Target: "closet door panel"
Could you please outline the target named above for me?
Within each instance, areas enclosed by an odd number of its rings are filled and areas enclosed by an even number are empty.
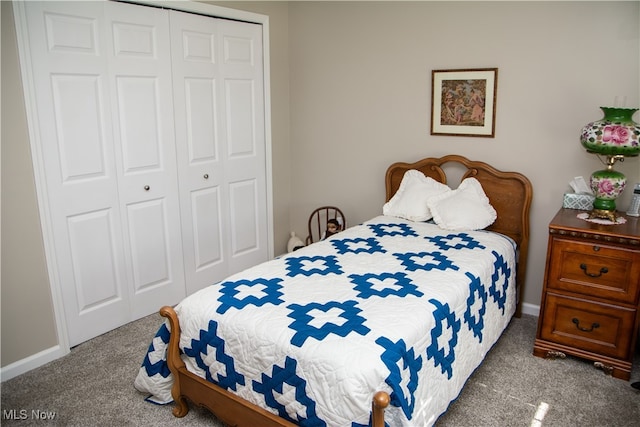
[[[55,275],[52,279],[59,283],[70,345],[74,345],[115,328],[129,321],[129,294],[127,289],[126,262],[123,254],[122,223],[118,208],[118,185],[115,154],[111,142],[113,137],[109,101],[105,22],[102,3],[94,2],[24,2],[24,8],[29,35],[28,53],[30,58],[32,84],[36,107],[36,117],[32,118],[46,184],[43,198],[48,206],[50,232],[55,253],[51,260],[55,267]]]
[[[127,208],[128,225],[130,225],[129,242],[132,259],[134,286],[136,293],[167,284],[173,280],[170,258],[171,254],[170,239],[167,228],[166,212],[167,208],[164,199],[157,199],[142,202],[129,204]]]
[[[191,187],[186,190],[190,199],[190,216],[185,217],[185,237],[193,236],[189,243],[193,250],[193,256],[185,250],[185,261],[193,270],[187,283],[195,282],[201,285],[195,285],[194,290],[213,283],[226,275],[226,269],[223,263],[223,243],[228,233],[223,230],[222,221],[220,184],[224,170],[220,162],[216,142],[215,110],[216,96],[215,81],[211,79],[185,79],[186,122],[188,157],[188,164],[191,171],[183,187]]]
[[[104,139],[102,129],[104,121],[101,109],[101,80],[99,75],[86,75],[82,76],[59,74],[51,76],[51,84],[54,108],[57,113],[55,117],[61,172],[63,182],[79,181],[96,178],[104,178],[106,174]],[[78,103],[77,99],[83,99],[84,103]]]
[[[187,145],[189,158],[189,163],[193,165],[211,163],[218,160],[218,156],[216,140],[216,95],[215,80],[211,79],[197,78],[189,78],[184,80],[185,86],[186,128]]]
[[[224,109],[221,115],[224,119],[224,127],[226,184],[230,195],[229,206],[230,225],[232,246],[229,263],[229,272],[234,273],[268,259],[266,166],[264,108],[264,88],[262,64],[262,30],[260,25],[243,23],[232,21],[220,21],[220,48],[223,52],[220,70],[223,85]]]
[[[113,212],[110,208],[100,211],[71,216],[68,220],[69,240],[74,281],[76,286],[77,306],[80,316],[111,303],[118,302],[122,299],[121,286],[118,286],[118,269],[117,256],[119,240],[113,229]]]
[[[187,290],[189,294],[223,279],[228,275],[227,256],[229,251],[228,208],[228,193],[224,185],[227,168],[224,162],[226,147],[220,143],[223,132],[219,118],[222,108],[218,58],[220,54],[218,28],[219,20],[175,11],[170,11],[172,40],[175,116],[180,193],[182,213],[183,249]]]
[[[182,252],[173,112],[170,40],[168,12],[164,10],[108,1],[106,5],[110,35],[108,50],[111,54],[108,62],[112,87],[111,107],[114,117],[114,144],[117,158],[121,213],[123,217],[126,259],[130,261],[128,270],[132,303],[132,318],[138,318],[157,311],[160,306],[176,304],[185,294]]]
[[[116,81],[118,98],[118,117],[120,125],[120,139],[122,147],[122,162],[124,176],[138,173],[142,174],[151,170],[162,171],[162,151],[160,132],[162,131],[159,121],[159,105],[157,95],[159,83],[155,77],[118,77]]]
[[[44,16],[46,31],[47,42],[49,50],[53,52],[68,53],[76,53],[94,55],[99,55],[97,42],[99,38],[99,33],[100,29],[96,25],[100,23],[99,15],[95,13],[98,8],[79,6],[81,7],[74,8],[67,6],[60,6],[62,7],[44,11]]]
[[[252,80],[225,79],[225,93],[227,120],[227,151],[229,158],[237,158],[249,156],[256,156],[257,143],[256,138],[255,107],[254,102],[256,101],[253,86]]]
[[[194,191],[191,193],[192,207],[192,216],[195,256],[194,262],[196,272],[212,268],[221,263],[224,259],[223,254],[221,213],[220,192],[218,187],[213,187]]]
[[[230,184],[230,205],[231,217],[230,226],[232,247],[231,248],[231,256],[236,258],[259,249],[260,239],[260,225],[257,206],[259,198],[257,184],[257,180],[251,179],[245,181],[235,182]]]

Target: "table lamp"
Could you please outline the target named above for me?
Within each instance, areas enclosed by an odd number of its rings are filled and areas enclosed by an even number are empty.
[[[600,107],[604,114],[603,119],[589,123],[583,127],[580,140],[584,148],[591,153],[606,156],[606,169],[593,172],[590,179],[590,185],[595,197],[593,204],[593,210],[589,213],[589,218],[603,218],[616,222],[616,200],[622,192],[626,184],[626,178],[624,174],[613,169],[617,161],[623,162],[625,157],[638,156],[640,152],[640,126],[632,120],[632,116],[639,109],[633,108]]]

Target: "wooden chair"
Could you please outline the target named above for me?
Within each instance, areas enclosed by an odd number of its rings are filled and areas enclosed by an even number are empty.
[[[308,221],[308,235],[306,238],[306,245],[316,242],[321,240],[327,227],[327,221],[330,219],[337,219],[341,226],[341,230],[346,229],[346,219],[343,213],[339,208],[332,206],[324,206],[314,210],[311,214]]]

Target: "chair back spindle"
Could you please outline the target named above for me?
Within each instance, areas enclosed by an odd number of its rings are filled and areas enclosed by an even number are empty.
[[[307,245],[321,240],[326,230],[328,220],[332,219],[336,219],[341,226],[341,230],[346,229],[346,219],[343,213],[339,208],[332,206],[323,206],[314,210],[311,214],[308,221],[308,235],[306,239],[306,243]]]

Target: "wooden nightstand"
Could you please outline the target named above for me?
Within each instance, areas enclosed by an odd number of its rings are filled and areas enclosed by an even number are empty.
[[[629,380],[640,319],[640,220],[636,217],[625,216],[627,223],[615,225],[599,225],[576,218],[581,211],[569,209],[561,209],[549,224],[549,235],[545,281],[542,293],[539,322],[533,354],[540,357],[563,357],[570,355],[594,361],[594,365],[615,377]]]

